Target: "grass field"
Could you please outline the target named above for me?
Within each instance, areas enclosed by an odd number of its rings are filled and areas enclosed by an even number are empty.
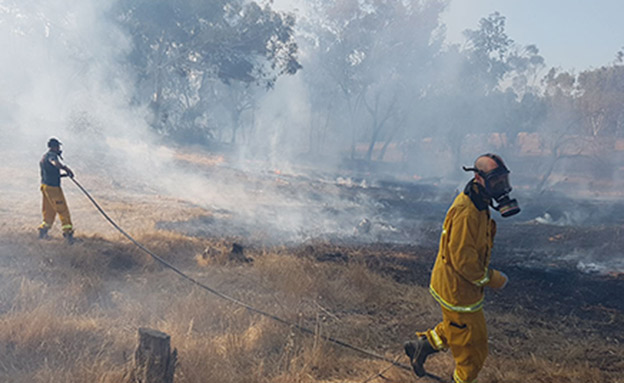
[[[241,237],[190,236],[157,228],[157,222],[186,221],[213,212],[170,196],[124,188],[95,178],[83,177],[105,209],[140,242],[194,278],[237,299],[316,331],[313,337],[222,300],[180,279],[115,232],[76,189],[66,182],[65,189],[77,228],[78,244],[66,246],[56,225],[51,240],[38,241],[35,228],[39,220],[39,197],[36,185],[25,193],[23,186],[8,187],[0,212],[0,382],[123,382],[131,365],[139,327],[150,327],[168,333],[179,354],[175,379],[177,383],[206,382],[230,383],[355,382],[417,382],[411,373],[323,341],[326,334],[406,364],[401,344],[415,332],[435,325],[440,318],[439,309],[427,292],[427,280],[436,249],[432,246],[402,246],[386,244],[338,244],[320,240],[288,245],[267,245]],[[566,304],[553,311],[543,305],[549,300],[567,300],[523,281],[522,274],[511,274],[510,292],[489,293],[486,306],[491,352],[478,382],[624,383],[624,315],[620,309],[600,305]],[[447,379],[453,373],[452,355],[440,352],[427,362],[428,370]],[[240,243],[253,262],[240,262],[230,256],[233,243]],[[15,172],[15,185],[24,185],[34,180]]]

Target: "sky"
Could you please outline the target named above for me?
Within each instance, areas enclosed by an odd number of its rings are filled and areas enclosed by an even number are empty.
[[[509,37],[519,44],[523,45],[536,44],[548,67],[559,67],[566,70],[574,69],[577,73],[586,69],[596,68],[613,63],[617,52],[624,47],[624,0],[451,0],[449,8],[442,17],[442,22],[447,25],[447,42],[460,43],[464,41],[462,31],[477,28],[480,19],[496,11],[506,17],[506,30]]]

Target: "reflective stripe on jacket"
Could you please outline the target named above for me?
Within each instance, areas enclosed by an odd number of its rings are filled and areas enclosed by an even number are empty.
[[[459,312],[474,312],[482,309],[484,294],[484,286],[489,284],[494,273],[499,273],[488,268],[497,224],[490,218],[489,209],[479,210],[466,193],[460,193],[454,201],[447,214],[443,227],[438,254],[431,276],[430,291],[433,297],[446,309]]]

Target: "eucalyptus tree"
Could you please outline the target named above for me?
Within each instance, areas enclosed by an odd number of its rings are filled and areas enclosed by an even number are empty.
[[[323,115],[329,120],[332,108],[337,105],[346,109],[342,114],[350,137],[351,149],[351,158],[355,158],[355,147],[357,135],[358,110],[360,105],[362,92],[366,84],[359,74],[357,70],[366,41],[370,38],[368,30],[361,28],[358,21],[365,15],[358,1],[322,0],[311,0],[310,9],[302,34],[307,43],[306,47],[307,51],[306,57],[309,64],[304,67],[303,73],[309,90],[314,122],[323,120]],[[342,131],[334,131],[333,136],[342,138],[346,133]],[[325,104],[324,97],[330,98],[333,102]],[[323,124],[310,128],[316,130]],[[311,132],[312,139],[318,133]],[[311,149],[316,144],[311,143]]]
[[[536,82],[540,72],[544,67],[544,61],[534,45],[523,46],[515,43],[507,34],[505,28],[505,17],[496,12],[480,20],[478,29],[465,31],[466,43],[463,47],[455,46],[450,47],[437,58],[436,67],[441,69],[435,73],[434,86],[430,90],[429,95],[435,105],[445,105],[445,112],[440,114],[438,108],[430,120],[433,131],[447,142],[452,159],[452,168],[458,173],[464,160],[461,153],[467,134],[486,134],[494,132],[505,132],[511,135],[510,140],[514,140],[516,133],[540,123],[545,116],[544,109],[539,96],[539,87]],[[473,152],[467,157],[474,157]]]
[[[322,92],[327,95],[339,93],[346,109],[347,121],[351,137],[351,157],[356,158],[356,143],[363,139],[368,141],[368,147],[363,157],[368,161],[372,159],[375,143],[393,138],[407,123],[405,116],[411,104],[418,101],[426,80],[425,72],[440,48],[443,36],[436,33],[440,30],[439,17],[445,5],[444,1],[430,0],[419,2],[396,0],[371,0],[357,1],[317,0],[313,2],[311,25],[306,36],[314,43],[312,47],[319,70],[328,81]],[[315,74],[317,82],[320,75]]]
[[[624,134],[624,112],[621,107],[624,102],[624,67],[616,61],[615,64],[584,71],[577,75],[568,72],[552,69],[543,80],[546,87],[545,100],[548,106],[548,118],[539,133],[547,156],[537,190],[541,191],[549,185],[549,179],[563,160],[574,159],[594,168],[593,176],[611,177],[621,159],[621,155],[616,149],[616,140]]]
[[[381,160],[388,145],[402,130],[407,129],[409,113],[426,97],[426,90],[430,84],[430,74],[434,62],[441,49],[444,36],[439,21],[439,17],[446,3],[438,1],[416,2],[392,1],[374,1],[375,11],[371,13],[367,22],[372,31],[373,39],[368,51],[369,60],[364,60],[362,70],[370,79],[369,85],[364,89],[363,104],[369,115],[370,121],[369,143],[365,158],[370,162],[376,144],[381,140],[385,141],[379,156]]]
[[[604,66],[596,69],[583,71],[577,76],[578,90],[578,109],[588,117],[583,125],[585,133],[594,137],[603,137],[624,136],[624,65],[614,65]]]
[[[544,101],[547,107],[547,113],[546,118],[539,129],[540,149],[545,158],[541,161],[541,167],[537,169],[540,174],[540,179],[535,188],[537,192],[542,192],[548,185],[550,178],[557,166],[562,160],[581,156],[586,143],[581,133],[583,116],[577,108],[576,97],[578,93],[578,86],[576,76],[571,73],[551,68],[542,81],[544,88]]]
[[[226,84],[238,82],[267,88],[271,88],[280,75],[296,73],[301,67],[297,59],[297,45],[293,36],[294,16],[273,11],[269,4],[262,7],[254,2],[234,0],[120,0],[115,10],[119,23],[128,30],[132,38],[133,48],[128,58],[128,62],[136,73],[137,85],[136,102],[148,103],[153,113],[153,125],[158,129],[168,132],[182,126],[192,126],[198,118],[210,108],[208,101],[214,96],[214,79]]]

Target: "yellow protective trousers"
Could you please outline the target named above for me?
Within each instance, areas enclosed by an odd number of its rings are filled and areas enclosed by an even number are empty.
[[[50,228],[53,224],[56,214],[58,214],[62,224],[62,228],[63,232],[72,232],[73,228],[68,207],[62,190],[60,187],[51,186],[42,184],[40,188],[42,195],[42,209],[43,221],[39,228]]]
[[[417,333],[417,335],[426,336],[429,342],[435,349],[440,350],[450,349],[456,364],[455,370],[453,375],[455,383],[475,383],[479,372],[482,368],[488,353],[487,332],[485,318],[482,310],[467,313],[448,310],[442,307],[443,320],[434,328],[422,333]]]

